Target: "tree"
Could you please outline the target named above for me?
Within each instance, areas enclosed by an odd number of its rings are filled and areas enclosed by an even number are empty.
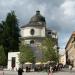
[[[34,58],[34,55],[31,49],[28,45],[20,45],[20,51],[19,60],[21,64],[25,63],[26,62],[33,62]]]
[[[19,39],[19,35],[20,37],[19,33],[18,20],[16,16],[14,11],[10,12],[12,13],[8,13],[5,21],[3,24],[3,29],[4,27],[3,32],[3,36],[4,40],[3,45],[6,51],[5,50],[6,54],[10,51],[19,51],[19,41],[20,43]]]
[[[3,20],[0,24],[0,45],[2,45],[6,58],[7,58],[9,50],[10,51],[19,51],[19,42],[20,44],[19,36],[20,38],[19,31],[18,20],[16,16],[14,11],[10,11],[12,12],[8,13],[6,18],[4,22]]]
[[[3,31],[3,26],[1,22],[0,24],[0,45],[2,45],[3,35],[2,37]]]
[[[4,65],[2,66],[6,65],[6,58],[3,46],[0,46],[0,64],[1,66]]]
[[[41,47],[43,54],[43,60],[46,61],[56,61],[57,63],[58,59],[58,56],[57,49],[54,49],[54,47],[56,43],[56,39],[55,39],[51,37],[46,37],[43,42],[42,41]]]

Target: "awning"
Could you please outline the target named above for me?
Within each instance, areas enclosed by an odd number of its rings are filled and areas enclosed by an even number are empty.
[[[33,64],[31,62],[28,62],[24,63],[28,65],[29,64]]]
[[[35,65],[39,65],[43,63],[40,62],[36,62],[38,63],[35,63]]]

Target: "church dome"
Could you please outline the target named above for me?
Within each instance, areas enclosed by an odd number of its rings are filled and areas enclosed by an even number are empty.
[[[46,24],[45,17],[43,17],[40,13],[40,11],[36,11],[36,14],[32,17],[31,18],[28,24],[25,25],[21,27],[21,28],[34,26],[35,27],[46,27]]]
[[[36,14],[31,18],[30,22],[45,22],[45,17],[43,17],[40,13],[40,11],[36,11]]]

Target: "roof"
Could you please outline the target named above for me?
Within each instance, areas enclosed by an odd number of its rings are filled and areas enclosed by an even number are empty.
[[[37,22],[34,22],[21,26],[21,28],[30,27],[35,27],[33,26],[38,27],[43,27],[47,24],[43,23]]]
[[[27,24],[23,26],[21,26],[21,28],[34,26],[38,27],[38,26],[42,27],[40,26],[45,26],[46,25],[45,18],[46,17],[43,17],[40,13],[40,11],[36,11],[36,14],[32,17],[31,18],[28,24]]]
[[[36,14],[31,18],[30,22],[45,22],[45,17],[43,17],[40,13],[40,11],[36,11]]]

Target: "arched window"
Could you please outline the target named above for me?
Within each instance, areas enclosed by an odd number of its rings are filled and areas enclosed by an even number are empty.
[[[32,30],[30,31],[31,35],[34,35],[34,31],[35,33],[34,29],[30,29]]]

